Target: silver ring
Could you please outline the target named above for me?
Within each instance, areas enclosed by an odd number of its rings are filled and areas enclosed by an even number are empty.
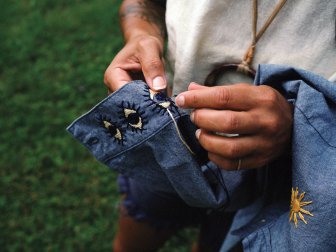
[[[239,171],[241,168],[242,159],[239,159],[238,161],[238,165],[236,170]]]

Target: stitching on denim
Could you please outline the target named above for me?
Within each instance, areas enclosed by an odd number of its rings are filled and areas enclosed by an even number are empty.
[[[195,155],[195,154],[186,142],[183,137],[176,122],[172,113],[174,109],[180,116],[180,114],[177,108],[177,107],[172,100],[163,93],[161,92],[152,91],[148,86],[145,86],[145,91],[146,91],[145,95],[142,95],[146,98],[145,102],[149,102],[151,104],[148,106],[155,105],[151,112],[153,112],[158,109],[159,109],[159,114],[163,116],[166,112],[170,116],[173,122],[176,129],[177,134],[181,141],[185,146],[191,154]]]
[[[135,80],[128,83],[105,98],[97,104],[87,112],[82,115],[70,124],[67,128],[67,130],[71,130],[76,123],[80,121],[87,116],[91,114],[94,114],[98,107],[105,106],[109,104],[111,99],[117,96],[121,93],[124,92],[125,88],[127,90],[129,87],[129,85],[137,85],[141,84],[142,86],[143,81],[139,80]]]
[[[292,188],[292,192],[290,206],[290,214],[289,223],[293,220],[296,229],[298,226],[299,221],[298,216],[306,225],[307,223],[307,221],[305,219],[303,214],[307,215],[314,216],[311,212],[307,210],[302,208],[304,206],[309,205],[313,203],[313,201],[302,201],[305,196],[305,192],[302,192],[299,196],[299,191],[297,186],[295,191],[293,187]]]
[[[133,103],[122,101],[121,105],[119,107],[122,109],[121,114],[121,119],[124,121],[128,128],[129,128],[134,132],[139,133],[137,132],[143,133],[141,132],[146,129],[143,127],[147,124],[147,120],[145,116],[145,112],[141,110],[140,106],[137,106]]]
[[[97,118],[100,124],[105,130],[104,130],[106,134],[112,138],[113,140],[119,144],[124,145],[125,139],[125,137],[121,127],[118,124],[118,123],[112,121],[108,116],[104,115],[99,115],[99,117]]]
[[[177,124],[176,120],[175,120],[173,115],[169,109],[170,108],[166,108],[166,109],[174,124],[176,130],[176,134],[177,133],[179,138],[183,144],[188,150],[192,155],[196,155],[192,150],[185,140],[181,133]]]
[[[222,174],[219,167],[216,164],[216,172],[211,169],[208,165],[209,164],[205,164],[205,165],[208,169],[213,175],[217,180],[225,192],[227,196],[227,202],[221,206],[220,205],[219,210],[224,210],[229,206],[231,202],[231,198],[230,197],[229,192],[226,185]],[[216,174],[218,173],[219,175]]]
[[[161,92],[157,92],[153,91],[147,86],[145,88],[146,93],[143,95],[146,99],[144,101],[149,103],[148,107],[153,106],[152,110],[150,111],[154,112],[158,111],[160,115],[163,115],[167,113],[167,109],[170,109],[170,111],[175,110],[173,111],[179,113],[177,107],[172,99],[165,95]]]
[[[271,240],[270,235],[269,237],[268,231],[266,234],[265,229],[266,228],[262,228],[260,232],[258,232],[258,236],[262,234],[264,238],[265,243],[263,244],[264,246],[265,249],[266,247],[266,251],[272,251]]]
[[[320,133],[311,123],[307,116],[305,114],[302,109],[301,109],[297,106],[295,106],[295,107],[305,118],[309,124],[317,133],[324,142],[329,146],[333,148],[336,148],[336,146],[333,145],[328,142]]]
[[[155,131],[151,134],[147,136],[147,137],[140,141],[136,144],[114,155],[108,156],[103,159],[101,159],[103,163],[104,161],[105,163],[117,157],[130,150],[131,149],[135,148],[145,142],[149,139],[156,135],[161,133],[162,129],[163,130],[171,124],[174,123],[170,120],[165,123],[167,124],[162,125],[159,130]],[[189,116],[187,115],[180,115],[183,116]]]

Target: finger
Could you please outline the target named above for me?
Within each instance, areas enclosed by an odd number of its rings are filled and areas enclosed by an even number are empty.
[[[166,80],[163,60],[158,47],[153,40],[147,41],[141,43],[140,52],[138,56],[140,63],[142,67],[142,71],[147,83],[152,89],[157,91],[165,89],[167,85]]]
[[[221,86],[211,87],[204,89],[187,91],[180,94],[176,97],[176,102],[178,106],[186,108],[209,108],[222,109],[243,110],[247,110],[253,107],[255,102],[254,95],[257,87],[247,84],[234,84],[236,85]]]
[[[252,136],[247,136],[229,137],[219,136],[215,134],[208,132],[199,129],[197,133],[198,139],[203,148],[212,153],[220,155],[225,158],[231,159],[235,159],[241,157],[257,154],[264,146],[259,145],[265,144],[259,138]]]
[[[105,84],[108,88],[110,92],[113,92],[120,88],[127,83],[133,80],[130,74],[131,71],[141,71],[141,65],[138,63],[134,63],[120,64],[112,63],[107,69],[104,75],[104,82]]]
[[[230,159],[224,158],[221,156],[217,154],[212,153],[208,153],[208,158],[222,169],[227,170],[237,170],[239,163],[239,158],[235,159]],[[252,169],[259,168],[265,165],[266,163],[260,159],[259,159],[254,156],[247,156],[245,157],[240,159],[241,161],[240,166],[240,170],[248,169]]]
[[[188,87],[188,91],[192,90],[196,90],[205,89],[209,88],[209,87],[197,84],[198,83],[192,82],[191,82]]]
[[[132,80],[128,72],[120,68],[116,68],[112,70],[114,71],[109,71],[109,73],[105,74],[104,81],[105,85],[108,87],[109,91],[113,92],[120,88],[124,85]]]
[[[223,132],[233,134],[251,134],[260,131],[261,123],[259,123],[258,117],[250,112],[240,111],[225,110],[203,109],[196,109],[191,113],[190,117],[193,122],[200,128],[210,131],[217,132]]]

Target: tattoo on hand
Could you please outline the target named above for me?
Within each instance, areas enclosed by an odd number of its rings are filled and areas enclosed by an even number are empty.
[[[137,17],[149,23],[151,23],[158,27],[160,31],[160,35],[164,37],[166,33],[164,16],[165,18],[165,9],[158,5],[150,1],[142,0],[144,1],[137,1],[137,3],[133,3],[126,6],[124,10],[120,14],[120,19],[124,19],[130,16],[135,17]]]

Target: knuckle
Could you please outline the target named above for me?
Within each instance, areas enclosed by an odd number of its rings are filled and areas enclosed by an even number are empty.
[[[211,145],[212,147],[210,140],[209,142],[205,135],[201,132],[201,134],[199,136],[199,141],[203,148],[207,150],[211,150]]]
[[[230,99],[230,93],[229,89],[227,89],[220,87],[222,88],[218,88],[216,93],[215,94],[215,101],[217,101],[217,102],[220,106],[224,106],[229,103]]]
[[[162,50],[160,46],[160,44],[157,39],[149,36],[144,38],[143,38],[138,41],[137,57],[139,58],[141,63],[143,67],[143,71],[148,73],[146,74],[148,74],[152,73],[153,75],[158,73],[158,71],[162,71],[164,67],[163,62],[161,58]]]
[[[228,124],[231,130],[235,130],[239,128],[240,123],[239,119],[235,114],[231,112],[232,113],[228,113],[228,118],[229,122]]]
[[[162,66],[162,64],[161,60],[157,58],[154,58],[152,59],[147,62],[146,61],[147,68],[151,69],[152,70],[160,70]]]
[[[143,38],[138,41],[139,49],[140,50],[146,50],[156,48],[160,48],[159,45],[160,44],[157,38],[149,36],[144,38]]]
[[[228,155],[233,158],[237,157],[239,154],[239,147],[237,143],[233,143],[231,144],[227,147],[227,149]]]
[[[103,77],[103,81],[106,86],[110,85],[109,84],[109,71],[107,68],[106,70]]]
[[[259,98],[265,105],[273,105],[277,102],[278,98],[278,94],[274,89],[264,86],[260,86],[261,92]]]
[[[115,69],[112,68],[112,67],[108,67],[110,68],[107,68],[105,72],[103,77],[103,81],[106,87],[110,88],[114,85],[115,79]]]
[[[198,107],[199,101],[197,95],[193,94],[195,93],[191,93],[185,96],[185,102],[187,106],[190,105],[192,105],[194,107]]]
[[[266,124],[266,128],[269,133],[274,134],[276,133],[280,130],[281,124],[277,117],[273,116],[268,119]]]
[[[201,117],[202,117],[200,112],[196,110],[193,112],[193,122],[197,125],[200,120],[201,122]]]
[[[147,38],[142,38],[142,39],[138,41],[138,43],[140,47],[140,48],[144,49],[142,48],[147,49],[149,47],[153,46],[153,40],[150,38],[145,37]]]

